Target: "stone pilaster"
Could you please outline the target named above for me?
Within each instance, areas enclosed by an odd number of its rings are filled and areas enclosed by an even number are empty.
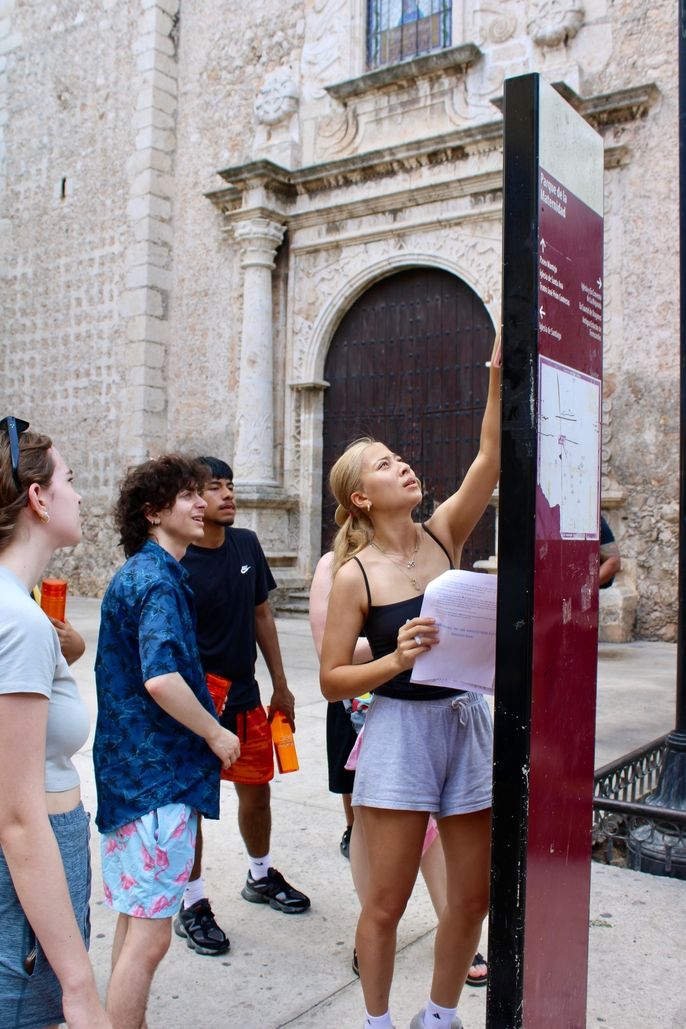
[[[273,384],[274,369],[272,291],[272,274],[275,264],[275,255],[284,235],[284,226],[266,218],[258,217],[238,224],[234,235],[242,250],[243,286],[243,309],[234,470],[236,480],[244,487],[256,490],[274,488],[276,484],[274,465],[274,407]]]
[[[164,448],[167,426],[166,348],[169,341],[168,305],[172,279],[172,234],[173,164],[176,142],[177,65],[175,55],[179,0],[140,0],[137,31],[133,46],[136,57],[137,77],[134,87],[136,106],[132,121],[136,149],[127,163],[129,198],[127,211],[132,239],[125,256],[126,282],[120,301],[120,310],[127,323],[126,365],[127,375],[127,424],[124,445],[127,461],[135,463]]]
[[[289,465],[286,469],[286,482],[299,497],[300,511],[298,550],[301,574],[311,576],[319,556],[321,544],[321,486],[323,473],[323,403],[325,390],[329,388],[329,383],[323,380],[309,381],[294,381],[289,383],[293,396]]]

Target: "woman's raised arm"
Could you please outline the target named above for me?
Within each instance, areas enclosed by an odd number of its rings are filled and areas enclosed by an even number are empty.
[[[427,522],[427,526],[447,545],[452,548],[453,556],[456,562],[462,547],[486,509],[499,478],[500,464],[500,400],[502,367],[501,333],[497,331],[490,364],[488,397],[482,422],[479,451],[457,491],[439,506]]]

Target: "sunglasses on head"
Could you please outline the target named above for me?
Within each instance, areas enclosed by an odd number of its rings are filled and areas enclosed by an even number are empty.
[[[21,491],[21,484],[18,473],[20,456],[19,439],[19,435],[24,432],[29,428],[29,422],[22,419],[11,416],[6,416],[0,420],[0,431],[6,431],[10,446],[11,468],[14,483],[18,491]]]

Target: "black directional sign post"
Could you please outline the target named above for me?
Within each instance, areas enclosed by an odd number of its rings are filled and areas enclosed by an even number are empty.
[[[581,1029],[585,1026],[598,611],[603,271],[603,143],[593,129],[537,74],[507,80],[505,93],[503,330],[504,358],[499,537],[499,578],[491,918],[489,938],[490,973],[487,1024],[490,1029]]]

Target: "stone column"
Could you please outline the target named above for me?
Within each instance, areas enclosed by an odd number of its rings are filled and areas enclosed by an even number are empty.
[[[236,440],[234,455],[234,474],[241,486],[256,489],[276,486],[274,471],[274,437],[272,275],[276,253],[286,227],[265,218],[255,218],[237,225],[235,236],[242,248],[242,266],[244,270],[242,331],[237,413]]]

